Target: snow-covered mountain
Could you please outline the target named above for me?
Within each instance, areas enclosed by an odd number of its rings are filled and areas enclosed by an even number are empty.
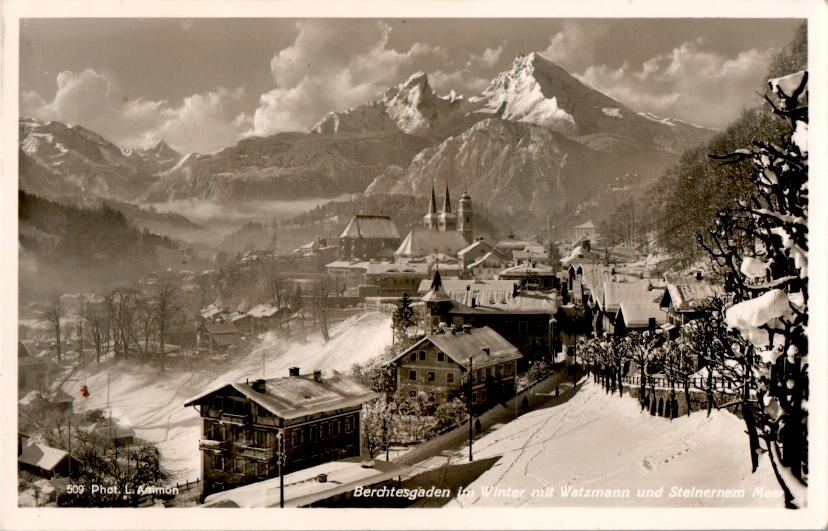
[[[49,196],[62,195],[88,195],[121,200],[131,200],[143,193],[155,180],[154,174],[175,164],[181,156],[162,142],[147,150],[134,150],[122,149],[99,135],[80,126],[70,126],[57,121],[43,122],[31,119],[21,119],[19,123],[19,186],[30,193]]]
[[[315,133],[337,133],[398,130],[408,134],[428,138],[442,138],[459,131],[472,124],[475,118],[468,115],[468,103],[453,93],[445,97],[438,96],[431,87],[426,74],[418,71],[404,82],[387,90],[379,100],[341,112],[330,112],[310,130]]]

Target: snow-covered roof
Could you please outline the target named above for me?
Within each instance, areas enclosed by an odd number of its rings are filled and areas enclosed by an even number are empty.
[[[443,280],[438,269],[430,280],[427,279],[422,282],[428,282],[428,292],[420,299],[424,302],[449,302],[451,299],[443,287]]]
[[[704,281],[695,281],[687,280],[680,283],[668,282],[661,303],[662,307],[669,307],[671,301],[676,311],[681,312],[694,311],[701,303],[710,298],[723,295],[723,290],[719,287]]]
[[[501,278],[511,276],[518,276],[522,277],[527,276],[556,276],[556,274],[551,267],[541,264],[533,264],[526,262],[506,269],[505,269],[498,274],[498,278]]]
[[[229,386],[280,418],[289,419],[360,405],[371,400],[377,396],[374,392],[335,370],[323,370],[318,383],[311,374],[265,380],[265,392],[261,393],[253,389],[253,385],[249,383],[229,383],[204,392],[188,400],[184,406],[188,406],[202,403],[203,399],[216,392]]]
[[[656,309],[663,293],[661,290],[652,289],[650,282],[644,280],[627,282],[614,282],[610,280],[603,283],[603,300],[596,301],[599,306],[604,312],[613,314],[617,312],[622,302],[633,303],[655,303]]]
[[[397,477],[406,473],[411,467],[375,459],[369,467],[363,466],[363,458],[353,457],[347,459],[325,463],[288,474],[284,476],[285,507],[300,507],[344,493],[352,491],[360,486],[365,487]],[[205,507],[245,507],[252,508],[275,507],[280,505],[280,484],[278,477],[212,494],[205,499]],[[321,483],[318,479],[321,474],[326,475],[327,481]]]
[[[666,315],[660,308],[658,303],[650,302],[651,303],[633,302],[622,302],[617,312],[616,318],[622,321],[627,328],[648,328],[651,319],[655,319],[655,324],[660,325],[666,323]]]
[[[48,446],[43,444],[28,441],[22,444],[22,451],[18,458],[18,462],[28,465],[37,467],[44,470],[52,470],[65,458],[69,455],[66,451]]]
[[[279,311],[277,307],[271,304],[259,304],[251,308],[246,314],[252,318],[269,318],[274,316]]]
[[[416,350],[425,342],[431,343],[458,364],[467,369],[470,357],[474,367],[481,368],[508,361],[519,359],[523,357],[517,348],[489,326],[479,328],[472,328],[464,330],[457,330],[428,335],[385,364],[391,364],[406,356],[412,351]]]
[[[487,263],[491,263],[496,264],[499,268],[506,264],[507,261],[498,253],[494,252],[488,252],[476,260],[468,265],[466,269],[473,269],[477,267]]]
[[[596,228],[593,222],[590,220],[585,223],[581,224],[574,227],[576,229],[594,229]]]
[[[402,264],[400,263],[381,262],[377,263],[369,263],[367,270],[367,274],[402,273],[412,273],[422,275],[427,275],[429,272],[429,264],[425,262],[411,262]]]
[[[467,254],[476,249],[482,249],[488,252],[494,251],[496,252],[492,246],[484,240],[475,240],[456,254],[461,257]]]
[[[396,226],[393,222],[390,217],[377,215],[360,215],[353,216],[339,238],[364,239],[399,239],[400,235]]]
[[[201,309],[200,312],[201,317],[205,319],[210,319],[215,316],[223,312],[223,311],[217,304],[213,303]]]
[[[325,267],[330,269],[339,268],[349,269],[356,270],[361,270],[366,273],[371,262],[366,261],[348,260],[339,260],[326,264]]]
[[[398,248],[394,251],[394,255],[400,257],[406,257],[425,256],[437,253],[443,253],[452,255],[456,255],[459,251],[467,247],[468,243],[460,232],[454,231],[446,231],[444,232],[426,228],[415,228],[410,231]]]

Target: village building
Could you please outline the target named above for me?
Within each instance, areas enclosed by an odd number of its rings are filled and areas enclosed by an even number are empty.
[[[591,301],[596,312],[596,333],[604,333],[615,334],[619,310],[623,302],[628,305],[628,313],[634,312],[638,314],[642,307],[650,311],[654,308],[658,309],[658,303],[662,296],[662,290],[656,289],[650,281],[638,279],[632,280],[625,280],[615,277],[610,277],[591,290]],[[663,324],[666,320],[664,313],[658,310],[661,316],[657,318],[658,322]],[[637,310],[632,310],[632,305],[636,305]]]
[[[703,305],[714,297],[722,297],[724,292],[720,287],[703,280],[700,275],[689,277],[670,275],[666,276],[666,285],[659,305],[662,311],[666,313],[666,318],[669,324],[679,327],[692,320],[699,318],[704,314]]]
[[[278,476],[278,438],[284,453],[284,474],[314,466],[326,462],[360,455],[360,417],[362,405],[376,397],[376,393],[334,370],[320,371],[301,375],[298,368],[291,368],[288,377],[229,384],[207,391],[187,401],[184,406],[195,406],[203,420],[202,438],[198,446],[202,453],[201,470],[204,495]]]
[[[492,251],[481,256],[472,262],[464,266],[464,269],[471,278],[483,280],[491,280],[496,278],[499,272],[509,267],[510,262],[505,259],[496,251]]]
[[[287,318],[288,318],[291,312],[289,308],[284,306],[280,307],[267,303],[256,305],[247,311],[245,323],[251,334],[258,334],[266,332],[275,328]]]
[[[414,258],[420,258],[441,254],[456,257],[460,251],[469,246],[469,239],[473,233],[473,218],[471,202],[468,194],[464,193],[460,203],[460,208],[457,215],[452,211],[450,195],[447,186],[442,210],[438,213],[436,207],[436,198],[433,186],[429,206],[427,212],[423,217],[423,226],[412,228],[394,252],[395,262],[404,262]],[[458,226],[458,214],[461,219]]]
[[[204,349],[210,352],[222,352],[226,351],[228,347],[237,343],[242,339],[239,330],[233,322],[229,321],[209,321],[205,320],[200,325],[197,332],[197,344],[199,349]]]
[[[412,398],[420,396],[429,402],[441,403],[456,397],[462,398],[464,382],[471,369],[473,377],[472,403],[476,407],[503,401],[515,395],[515,379],[517,371],[517,361],[523,357],[517,348],[490,327],[476,328],[467,325],[458,329],[452,326],[429,334],[384,365],[395,367],[397,391]]]
[[[591,220],[579,225],[578,225],[573,228],[573,232],[574,240],[578,241],[582,240],[586,240],[593,241],[597,236],[597,228]]]
[[[77,477],[80,470],[80,462],[63,450],[39,443],[33,442],[26,436],[18,437],[18,467],[21,472],[27,472],[35,476],[45,478],[52,478],[57,476],[68,477]]]
[[[560,285],[560,281],[556,273],[551,266],[542,265],[529,262],[525,262],[520,264],[506,269],[497,274],[497,280],[516,280],[522,289],[532,290],[547,291],[557,289]]]
[[[517,281],[496,280],[492,281],[466,280],[443,280],[440,271],[436,271],[430,283],[422,282],[419,291],[422,295],[424,329],[429,330],[439,329],[441,322],[459,329],[468,324],[475,328],[490,327],[519,349],[526,361],[547,358],[551,353],[554,325],[554,316],[558,311],[558,298],[550,294],[521,290]]]
[[[359,296],[369,298],[400,298],[406,292],[410,298],[415,296],[420,282],[430,276],[431,265],[426,261],[412,261],[404,264],[380,263],[373,263],[368,265],[368,269],[365,275],[365,283],[359,287]]]
[[[657,302],[625,302],[620,304],[614,319],[614,333],[617,335],[624,335],[629,332],[649,330],[654,332],[661,329],[662,325],[667,324],[666,314],[662,311]]]
[[[389,216],[358,214],[351,219],[340,235],[339,260],[348,260],[355,258],[364,260],[371,259],[391,258],[393,250],[400,244],[399,230]]]

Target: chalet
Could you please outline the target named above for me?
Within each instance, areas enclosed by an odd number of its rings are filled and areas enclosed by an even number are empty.
[[[617,321],[618,313],[622,303],[627,303],[628,307],[632,308],[631,304],[644,305],[651,311],[653,302],[658,306],[658,301],[661,297],[661,291],[654,288],[650,282],[645,280],[623,281],[614,280],[610,278],[594,288],[591,293],[592,302],[602,321],[601,326],[603,331],[614,334]],[[665,322],[663,311],[658,319],[661,324]]]
[[[501,401],[514,395],[517,362],[522,356],[516,347],[490,327],[476,328],[466,325],[460,330],[450,327],[443,332],[429,334],[386,364],[395,367],[398,391],[413,397],[421,395],[429,402],[440,403],[458,396],[462,397],[464,381],[471,370],[473,375],[472,402],[476,407]]]
[[[230,346],[236,343],[241,339],[239,331],[235,324],[229,321],[218,321],[214,322],[208,321],[203,321],[199,327],[197,340],[199,347],[214,352],[223,352]]]
[[[705,302],[715,297],[720,297],[724,294],[722,289],[699,278],[690,278],[667,276],[667,283],[659,304],[662,310],[666,313],[668,322],[676,326],[682,326],[691,320],[699,318],[703,313],[703,306]]]
[[[56,476],[71,477],[76,477],[80,470],[80,464],[78,460],[69,455],[66,451],[31,441],[27,439],[20,441],[18,460],[19,470],[27,472],[39,477],[52,478]]]
[[[424,303],[424,324],[426,330],[435,330],[442,322],[459,329],[468,324],[475,328],[490,327],[519,349],[527,361],[546,357],[551,353],[553,324],[553,317],[558,311],[557,298],[546,294],[520,290],[516,280],[473,281],[465,280],[443,280],[438,270],[421,299]],[[425,284],[421,282],[420,293],[424,290]]]
[[[340,260],[348,260],[354,258],[364,259],[379,258],[390,258],[394,249],[399,245],[400,235],[396,226],[388,216],[358,214],[351,219],[346,227],[340,235],[339,256]]]
[[[552,267],[531,262],[526,262],[506,269],[497,274],[497,280],[517,280],[522,288],[533,290],[539,290],[546,291],[556,289],[561,285],[557,274]]]
[[[662,311],[657,302],[622,302],[619,306],[614,321],[614,333],[617,335],[623,335],[629,331],[640,330],[648,330],[655,331],[663,325],[667,323],[666,314]]]
[[[472,278],[486,280],[495,279],[498,273],[509,266],[510,262],[504,258],[497,252],[493,251],[485,254],[464,266],[465,269]]]
[[[465,267],[484,256],[488,254],[492,254],[497,257],[501,258],[505,260],[506,256],[501,253],[488,243],[482,239],[483,238],[476,240],[458,252],[457,255],[464,267]]]
[[[215,303],[210,303],[212,304],[206,306],[199,311],[199,314],[202,319],[209,320],[213,320],[220,316],[225,310],[223,309]]]
[[[277,443],[280,438],[283,445],[285,474],[331,461],[360,455],[360,416],[362,405],[376,397],[375,393],[334,370],[301,375],[298,368],[291,368],[288,377],[240,383],[229,383],[201,394],[187,401],[184,406],[195,406],[203,419],[202,438],[198,446],[202,453],[201,468],[204,495],[278,476]]]
[[[245,324],[252,334],[262,333],[273,329],[290,316],[291,312],[287,306],[278,307],[272,304],[258,304],[246,312],[247,318]]]

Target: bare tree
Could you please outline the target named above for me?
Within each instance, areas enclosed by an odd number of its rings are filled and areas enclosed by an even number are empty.
[[[59,294],[55,294],[50,298],[50,302],[46,311],[46,318],[52,325],[54,332],[56,344],[56,350],[58,363],[62,362],[62,345],[61,324],[61,320],[64,316],[64,312]]]
[[[174,319],[180,311],[180,307],[176,299],[176,289],[168,282],[164,282],[161,286],[153,301],[152,308],[154,312],[154,321],[156,328],[159,347],[159,356],[161,371],[164,372],[164,363],[166,343],[170,327]]]
[[[654,360],[657,346],[663,342],[663,337],[650,331],[640,332],[634,331],[625,336],[622,343],[619,346],[625,350],[625,357],[636,364],[639,374],[640,394],[639,399],[642,409],[644,408],[646,399],[646,384],[650,365]]]

